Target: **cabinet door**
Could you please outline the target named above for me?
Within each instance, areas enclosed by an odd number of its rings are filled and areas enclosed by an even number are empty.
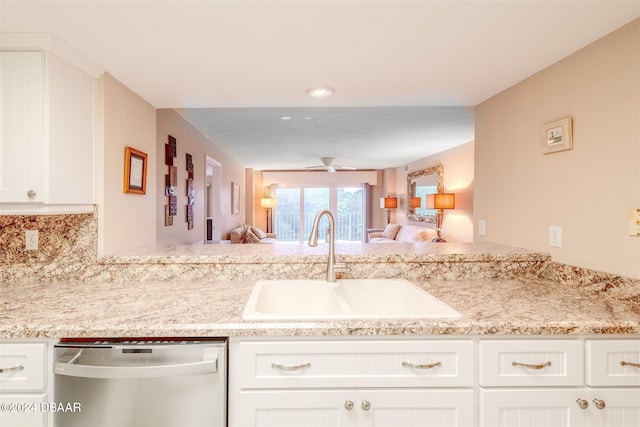
[[[41,394],[0,394],[0,403],[2,406],[0,413],[0,425],[3,427],[26,427],[24,426],[34,427],[47,426],[48,416],[47,411],[41,410],[41,404],[47,402],[47,395],[43,393]]]
[[[77,205],[95,203],[94,191],[95,185],[94,121],[95,103],[94,90],[95,80],[90,76],[53,54],[48,54],[49,76],[49,149],[48,202],[52,204],[70,204]]]
[[[0,52],[0,202],[20,203],[35,202],[42,202],[46,199],[45,176],[46,145],[44,124],[45,98],[45,58],[43,52]]]
[[[588,425],[595,427],[636,427],[640,426],[640,389],[636,388],[630,388],[628,389],[592,389],[587,392],[587,400],[589,404],[590,411],[588,419]]]
[[[299,427],[303,426],[326,427],[354,427],[356,423],[356,413],[355,406],[350,409],[348,402],[353,402],[354,391],[342,390],[313,390],[282,391],[267,390],[259,391],[240,392],[237,396],[237,401],[233,406],[234,410],[229,413],[229,426],[256,427]]]
[[[582,410],[576,400],[585,398],[584,389],[502,389],[500,390],[481,390],[480,395],[480,427],[487,427],[582,427],[586,425],[587,412],[591,406]]]
[[[357,426],[373,427],[399,426],[408,427],[428,427],[432,426],[445,427],[467,427],[474,426],[474,395],[472,390],[383,390],[377,391],[359,390],[354,401],[354,410],[357,414]]]

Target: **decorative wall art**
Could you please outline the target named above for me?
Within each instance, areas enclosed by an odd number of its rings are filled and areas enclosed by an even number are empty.
[[[544,125],[542,129],[542,144],[541,149],[543,154],[547,154],[561,151],[570,150],[573,148],[572,132],[572,117],[567,117]]]
[[[186,191],[187,200],[186,213],[186,219],[188,226],[189,230],[193,229],[194,223],[194,209],[195,199],[194,176],[194,168],[192,156],[188,152],[186,155],[186,168],[187,172]]]
[[[147,154],[130,147],[125,147],[124,174],[124,193],[145,194],[146,192]]]
[[[175,189],[177,185],[178,176],[177,167],[173,166],[173,158],[177,156],[177,139],[169,135],[167,144],[165,144],[165,163],[168,167],[168,172],[165,176],[165,195],[167,198],[167,205],[165,205],[165,226],[169,226],[173,225],[173,217],[177,215],[177,198]]]
[[[169,226],[173,225],[173,218],[178,214],[178,196],[176,189],[178,186],[178,167],[174,165],[174,158],[177,158],[177,139],[168,134],[168,141],[165,145],[165,163],[168,167],[168,172],[165,178],[165,195],[168,199],[168,203],[165,207],[165,226]],[[187,174],[185,194],[187,198],[187,202],[185,212],[187,227],[190,230],[194,228],[194,212],[195,198],[194,169],[193,158],[191,154],[186,153],[186,168]]]
[[[240,186],[237,184],[232,183],[231,186],[232,186],[231,201],[232,210],[232,214],[238,214],[239,212],[240,194]]]

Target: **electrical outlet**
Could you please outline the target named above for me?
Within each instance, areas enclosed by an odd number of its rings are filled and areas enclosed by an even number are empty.
[[[562,230],[560,226],[549,226],[549,246],[554,247],[561,247],[562,243]]]
[[[482,219],[481,218],[478,222],[478,234],[481,235],[486,235],[486,220]]]
[[[26,230],[25,233],[25,249],[28,250],[36,250],[38,249],[38,245],[39,235],[38,230]]]

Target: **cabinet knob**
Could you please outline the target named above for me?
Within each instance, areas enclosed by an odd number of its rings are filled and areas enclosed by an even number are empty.
[[[589,405],[588,401],[587,401],[583,399],[578,398],[576,401],[578,405],[581,409],[587,409]]]
[[[364,399],[361,403],[361,407],[364,411],[368,411],[370,409],[371,405],[369,401],[365,400]]]
[[[354,404],[351,400],[347,399],[345,402],[344,406],[346,410],[352,410],[354,408]]]
[[[605,401],[598,399],[593,399],[593,403],[595,404],[596,408],[601,410],[605,408],[606,406],[606,405]]]
[[[30,190],[27,192],[27,196],[30,198],[34,198],[38,195],[37,194],[34,190]]]

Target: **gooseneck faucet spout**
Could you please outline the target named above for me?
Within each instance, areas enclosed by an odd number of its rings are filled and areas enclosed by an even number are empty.
[[[335,221],[333,216],[329,210],[321,210],[316,216],[314,220],[310,236],[309,235],[308,245],[315,248],[318,244],[318,228],[321,217],[326,215],[329,223],[329,249],[328,262],[326,276],[326,282],[336,282],[336,271],[346,271],[346,264],[335,262]]]

